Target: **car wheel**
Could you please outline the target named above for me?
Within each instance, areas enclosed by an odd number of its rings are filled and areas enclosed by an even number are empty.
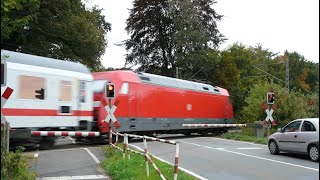
[[[268,145],[268,146],[270,153],[275,155],[279,154],[279,149],[277,143],[273,140],[271,140]]]
[[[318,161],[319,161],[319,150],[318,146],[314,145],[311,145],[308,149],[308,154],[310,159],[315,162]]]

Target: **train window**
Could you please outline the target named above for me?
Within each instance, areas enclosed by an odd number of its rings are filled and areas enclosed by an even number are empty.
[[[19,98],[24,99],[37,99],[44,100],[45,98],[44,90],[45,88],[45,78],[39,77],[30,76],[20,75],[19,78],[19,83],[20,87],[19,90],[20,90],[19,94]]]
[[[139,76],[141,80],[146,81],[150,81],[150,78],[142,76]]]
[[[94,93],[98,93],[103,91],[105,87],[105,84],[109,81],[105,80],[95,80],[93,84],[93,89]]]
[[[65,80],[61,81],[60,86],[60,92],[59,101],[71,101],[72,99],[72,85],[71,81],[63,81]]]
[[[203,88],[203,89],[208,91],[209,89],[210,88],[204,87]]]
[[[128,94],[129,90],[129,84],[127,83],[123,83],[120,90],[119,94]]]

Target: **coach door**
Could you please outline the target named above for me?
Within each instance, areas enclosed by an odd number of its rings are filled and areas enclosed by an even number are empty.
[[[81,117],[81,116],[85,116],[84,112],[86,112],[86,110],[90,110],[88,106],[89,100],[88,102],[87,92],[88,94],[86,87],[88,82],[81,80],[78,81],[78,86],[77,91],[78,89],[77,108],[77,114],[79,121]]]
[[[131,83],[129,89],[130,90],[129,93],[128,101],[129,103],[129,108],[128,110],[130,121],[133,121],[133,124],[136,120],[137,116],[137,94],[136,94],[137,92],[134,86],[136,86],[136,84]]]
[[[59,86],[59,106],[58,113],[61,115],[72,115],[72,94],[73,90],[72,85],[72,81],[68,80],[61,80]]]

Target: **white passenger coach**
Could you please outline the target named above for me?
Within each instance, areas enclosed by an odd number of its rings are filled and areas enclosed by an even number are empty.
[[[7,64],[7,81],[6,86],[1,87],[1,94],[8,87],[12,88],[14,91],[3,109],[3,113],[10,124],[11,128],[28,128],[32,130],[55,130],[68,129],[72,130],[85,129],[89,130],[93,120],[93,96],[92,87],[93,77],[89,69],[83,65],[79,63],[72,62],[43,57],[21,53],[4,50],[1,50],[1,58],[4,58]]]

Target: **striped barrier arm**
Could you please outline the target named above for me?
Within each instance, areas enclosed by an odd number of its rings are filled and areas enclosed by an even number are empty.
[[[128,148],[127,150],[136,154],[140,155],[145,156],[144,153],[137,151],[136,151],[132,149]]]
[[[125,159],[126,151],[127,147],[126,142],[126,134],[124,134],[124,138],[123,147],[123,159]]]
[[[147,177],[149,177],[149,170],[148,161],[147,154],[148,156],[147,151],[147,142],[145,138],[143,138],[144,146],[144,153],[145,159],[146,169]]]
[[[153,161],[147,153],[146,156],[147,158],[151,164],[155,169],[161,178],[162,180],[166,180],[166,179],[163,175],[160,170]]]
[[[174,180],[177,180],[178,174],[178,165],[179,159],[178,161],[179,157],[179,143],[176,143],[176,150],[175,157],[174,172]]]
[[[166,143],[175,145],[177,143],[174,141],[168,140],[157,138],[147,136],[143,136],[131,134],[127,134],[128,137],[139,138],[143,139],[143,138],[155,141]],[[123,136],[124,136],[124,134],[118,133],[118,135]],[[112,133],[115,134],[117,133]]]
[[[141,155],[145,157],[146,169],[147,177],[149,177],[149,167],[148,162],[150,162],[157,172],[161,178],[161,179],[165,179],[165,178],[158,167],[156,165],[150,157],[147,150],[147,139],[155,141],[176,145],[175,159],[174,170],[174,180],[177,180],[178,175],[178,171],[179,153],[179,142],[161,139],[152,137],[144,136],[129,134],[123,134],[116,132],[117,133],[112,132],[110,133],[116,135],[116,143],[118,142],[117,139],[118,136],[123,136],[124,138],[124,140],[123,149],[119,148],[119,147],[112,144],[112,146],[118,148],[116,149],[121,149],[121,150],[123,153],[123,159],[125,159],[125,155],[127,154],[127,151],[135,153]],[[143,139],[144,147],[144,153],[133,150],[129,148],[128,137],[139,138]],[[128,157],[130,160],[130,156],[128,153]]]
[[[131,159],[130,154],[129,148],[128,135],[127,137],[126,135],[124,140],[126,145],[126,152],[128,159]]]
[[[98,132],[88,132],[72,131],[31,131],[31,135],[34,136],[46,136],[55,137],[66,136],[83,137],[95,137],[100,136],[100,133]]]
[[[109,132],[109,143],[110,147],[112,143],[112,133],[113,135],[112,130],[110,127]]]
[[[1,96],[1,126],[4,126],[6,121],[6,120],[2,113],[2,110],[4,106],[13,92],[14,90],[9,87],[8,86]]]
[[[111,146],[123,152],[123,151],[124,150],[119,147],[113,144],[111,144]]]
[[[114,144],[117,146],[118,144],[118,132],[114,134],[116,134],[116,140]]]
[[[247,125],[245,124],[182,124],[183,127],[244,127]]]

